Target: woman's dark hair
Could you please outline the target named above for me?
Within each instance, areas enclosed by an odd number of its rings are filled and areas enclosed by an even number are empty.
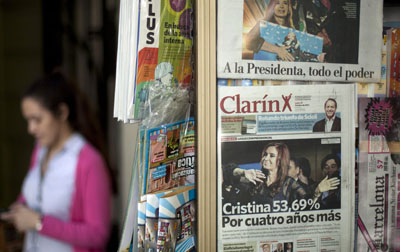
[[[272,194],[274,194],[278,193],[278,192],[285,181],[288,174],[288,170],[290,162],[290,154],[289,149],[287,145],[283,143],[279,143],[271,142],[265,146],[262,152],[261,159],[260,163],[262,168],[262,160],[266,153],[268,148],[272,147],[276,148],[278,153],[277,158],[277,164],[278,170],[277,181],[276,181],[269,186],[272,190]],[[264,173],[267,178],[269,174],[269,171],[265,169],[261,168],[262,172]]]
[[[58,117],[60,112],[60,105],[65,104],[69,110],[69,114],[67,119],[72,129],[80,133],[96,148],[105,156],[105,145],[103,135],[98,120],[94,115],[86,97],[81,93],[78,87],[59,72],[54,72],[39,79],[29,86],[22,95],[22,99],[27,98],[31,98],[40,103],[45,108],[51,112],[56,117]]]
[[[68,121],[72,129],[84,136],[86,140],[100,152],[105,160],[110,174],[113,190],[116,193],[116,186],[112,172],[109,165],[104,135],[97,117],[95,115],[86,97],[73,82],[69,81],[61,72],[54,72],[39,79],[32,83],[23,93],[21,99],[31,98],[38,102],[42,106],[53,114],[57,118],[60,114],[60,105],[65,104],[69,110]]]

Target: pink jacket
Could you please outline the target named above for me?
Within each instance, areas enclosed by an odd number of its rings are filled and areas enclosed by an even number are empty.
[[[48,215],[44,215],[43,217],[41,234],[66,242],[72,245],[75,252],[100,252],[104,251],[109,237],[110,225],[110,202],[111,198],[110,181],[105,163],[98,151],[86,142],[79,155],[77,167],[75,188],[70,211],[70,223]],[[38,146],[33,150],[30,168],[35,164],[37,158]],[[20,200],[25,201],[22,197]]]

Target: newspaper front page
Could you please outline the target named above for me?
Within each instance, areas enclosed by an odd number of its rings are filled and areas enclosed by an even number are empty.
[[[357,222],[358,228],[357,251],[400,251],[400,214],[399,210],[400,168],[400,151],[399,147],[400,137],[400,98],[362,98],[359,102],[359,173],[358,177],[359,197],[358,218]]]
[[[355,85],[331,84],[326,85],[259,86],[255,87],[218,87],[218,250],[231,252],[246,251],[353,251],[354,226],[353,222],[354,210],[354,133]]]
[[[314,0],[310,1],[290,0],[218,0],[218,27],[217,58],[218,78],[272,79],[281,80],[289,79],[294,80],[365,82],[379,82],[381,69],[380,69],[383,5],[383,1],[369,0]]]

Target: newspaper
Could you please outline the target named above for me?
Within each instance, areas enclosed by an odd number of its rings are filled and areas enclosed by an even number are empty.
[[[353,221],[354,211],[354,137],[355,85],[330,84],[326,85],[260,86],[246,87],[218,87],[218,243],[218,250],[234,252],[239,251],[312,251],[353,251],[354,227]]]
[[[398,207],[399,201],[400,175],[399,140],[400,98],[380,98],[376,99],[362,98],[359,102],[359,180],[358,184],[359,188],[359,199],[360,205],[358,209],[358,236],[357,251],[399,251],[400,247],[400,222]]]
[[[381,71],[380,59],[383,7],[383,2],[372,0],[316,0],[310,1],[290,0],[218,0],[218,13],[217,72],[218,78],[296,80],[363,82],[379,82]]]

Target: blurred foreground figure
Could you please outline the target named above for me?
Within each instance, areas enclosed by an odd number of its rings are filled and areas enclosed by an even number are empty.
[[[109,237],[110,217],[110,202],[111,196],[110,179],[106,164],[100,152],[104,146],[99,139],[100,134],[95,119],[89,111],[89,107],[79,90],[60,73],[53,73],[33,83],[25,92],[22,97],[21,104],[22,113],[28,124],[28,132],[35,138],[36,142],[31,158],[30,169],[23,182],[21,195],[15,203],[11,205],[9,211],[1,215],[1,219],[11,222],[19,232],[26,232],[24,244],[24,251],[34,252],[38,251],[45,252],[49,251],[65,252],[70,251],[89,252],[104,251]]]

